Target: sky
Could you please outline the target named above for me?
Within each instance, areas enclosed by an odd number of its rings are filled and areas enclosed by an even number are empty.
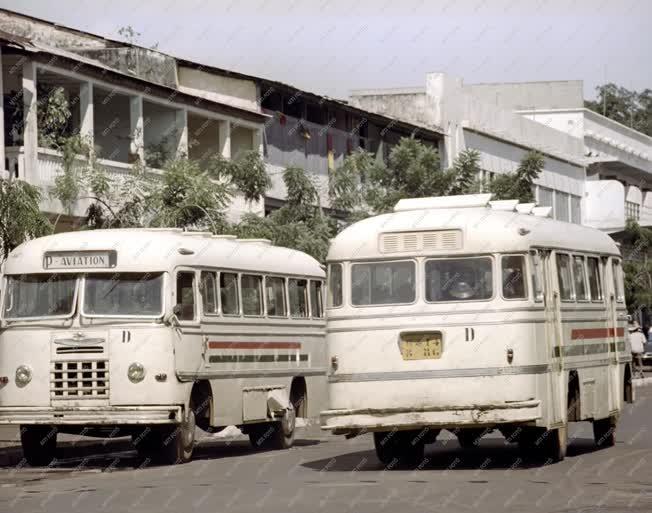
[[[157,44],[160,51],[190,60],[287,83],[314,93],[345,99],[353,89],[424,86],[427,71],[445,72],[462,78],[465,83],[553,80],[584,80],[585,98],[594,98],[596,85],[611,81],[634,91],[652,87],[652,1],[644,0],[442,0],[111,0],[0,0],[2,7],[114,39],[122,39],[118,32],[121,27],[130,26],[140,34],[136,42],[145,46]]]

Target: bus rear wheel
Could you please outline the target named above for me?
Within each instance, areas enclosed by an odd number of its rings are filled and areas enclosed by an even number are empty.
[[[53,426],[26,425],[21,427],[20,431],[21,443],[24,457],[28,464],[32,466],[47,466],[54,462],[57,442],[57,428]]]
[[[378,459],[386,466],[414,466],[419,464],[423,461],[425,445],[419,431],[392,431],[388,432],[374,432],[374,445]]]
[[[291,404],[286,410],[281,421],[270,422],[266,423],[252,425],[247,427],[247,432],[252,446],[257,449],[278,450],[288,449],[292,447],[295,439],[296,423],[296,416],[294,408]]]
[[[617,420],[615,417],[608,417],[608,418],[596,420],[593,421],[593,427],[594,439],[597,446],[601,448],[615,446],[615,435]]]

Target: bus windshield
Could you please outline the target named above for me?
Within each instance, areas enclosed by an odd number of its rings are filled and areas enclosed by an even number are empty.
[[[163,314],[163,278],[161,273],[152,274],[148,273],[112,273],[110,274],[90,274],[86,276],[85,281],[82,314],[88,316],[137,317],[156,317]]]
[[[53,317],[68,317],[72,316],[75,304],[77,275],[69,274],[33,274],[29,275],[7,275],[7,287],[5,299],[3,317],[8,320]]]

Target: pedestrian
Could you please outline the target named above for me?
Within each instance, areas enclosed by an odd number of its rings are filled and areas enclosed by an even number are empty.
[[[640,327],[635,320],[628,328],[634,369],[634,376],[644,377],[642,357],[646,340],[644,335]]]

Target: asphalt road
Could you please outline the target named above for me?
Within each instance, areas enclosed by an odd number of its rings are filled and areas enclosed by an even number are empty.
[[[534,512],[631,513],[652,512],[652,387],[638,388],[638,403],[627,406],[619,426],[616,447],[596,451],[593,443],[590,423],[575,424],[571,431],[571,442],[566,460],[549,466],[526,458],[516,447],[504,445],[502,437],[489,434],[476,449],[464,450],[450,436],[441,436],[437,443],[427,447],[425,465],[419,470],[387,470],[376,460],[371,439],[368,435],[349,440],[324,434],[314,427],[304,428],[293,450],[277,452],[253,452],[244,438],[208,439],[199,444],[195,461],[182,466],[138,468],[135,455],[119,442],[64,449],[60,455],[64,460],[51,470],[17,466],[0,468],[0,512],[127,512],[132,513],[167,512],[335,512],[376,513],[382,511],[405,513],[444,512]]]

